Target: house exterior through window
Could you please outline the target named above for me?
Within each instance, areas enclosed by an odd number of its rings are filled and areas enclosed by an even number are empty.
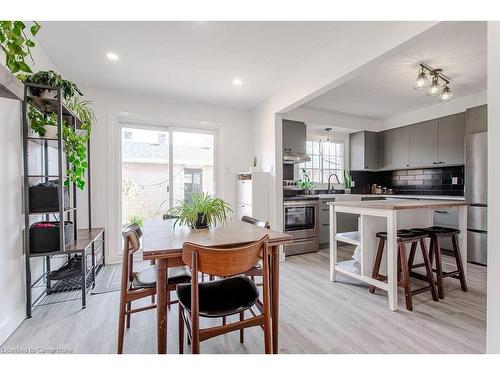
[[[343,172],[345,168],[344,163],[344,142],[337,141],[309,140],[306,143],[306,153],[311,157],[311,161],[303,163],[299,163],[299,178],[302,178],[304,168],[314,183],[328,183],[328,179],[331,174],[336,174],[340,182],[343,183]]]

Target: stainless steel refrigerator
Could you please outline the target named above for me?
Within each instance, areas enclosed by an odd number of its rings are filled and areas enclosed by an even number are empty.
[[[487,139],[486,132],[466,136],[465,153],[465,196],[467,201],[471,204],[468,209],[468,220],[467,224],[468,228],[467,238],[468,254],[468,261],[485,265],[487,264]]]

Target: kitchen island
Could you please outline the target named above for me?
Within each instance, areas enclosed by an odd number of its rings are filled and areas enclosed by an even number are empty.
[[[379,201],[359,201],[329,202],[330,210],[329,214],[330,226],[330,280],[335,282],[337,273],[352,277],[388,292],[389,308],[395,312],[398,308],[397,259],[397,230],[433,226],[433,210],[454,207],[458,207],[459,215],[459,227],[460,233],[458,239],[465,275],[467,268],[467,205],[466,201],[441,200],[383,200]],[[387,257],[380,270],[387,275],[387,282],[372,278],[372,274],[377,245],[376,232],[387,231],[386,253]],[[356,214],[360,216],[360,225],[359,230],[355,232],[337,233],[337,226],[336,219],[337,213],[345,213]],[[337,241],[359,246],[360,254],[359,260],[337,261]]]

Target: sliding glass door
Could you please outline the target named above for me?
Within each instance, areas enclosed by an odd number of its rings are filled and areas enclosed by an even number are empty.
[[[121,129],[121,160],[122,192],[121,219],[122,227],[134,222],[143,223],[152,220],[162,220],[170,207],[181,201],[190,201],[192,193],[204,192],[215,195],[215,155],[216,133],[202,130],[172,127],[161,127],[157,128],[127,125]]]

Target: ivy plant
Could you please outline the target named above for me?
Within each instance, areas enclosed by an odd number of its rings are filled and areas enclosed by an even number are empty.
[[[34,63],[31,48],[35,47],[35,42],[30,38],[37,34],[41,27],[36,21],[29,29],[31,36],[27,36],[25,23],[21,21],[0,21],[0,47],[3,51],[5,55],[5,64],[12,73],[15,74],[19,72],[29,73],[33,72],[24,59],[29,56]]]
[[[35,106],[29,103],[28,110],[28,115],[30,122],[30,126],[33,131],[34,132],[41,136],[45,136],[46,132],[45,125],[52,125],[57,126],[57,117],[56,113],[52,113],[46,117],[41,111],[37,110]]]
[[[69,185],[70,181],[76,184],[79,189],[83,190],[85,186],[85,172],[88,167],[87,158],[87,142],[89,138],[88,132],[84,132],[83,134],[78,134],[73,127],[65,124],[63,128],[63,137],[67,160],[68,160],[67,177],[65,181],[65,186]]]
[[[61,88],[63,98],[67,101],[74,97],[77,93],[81,96],[83,95],[76,85],[72,82],[63,78],[60,74],[52,70],[47,71],[40,71],[34,74],[28,75],[24,75],[20,77],[24,82],[29,83],[39,84],[57,87]],[[30,89],[32,95],[36,96],[40,96],[47,89],[32,87]]]

